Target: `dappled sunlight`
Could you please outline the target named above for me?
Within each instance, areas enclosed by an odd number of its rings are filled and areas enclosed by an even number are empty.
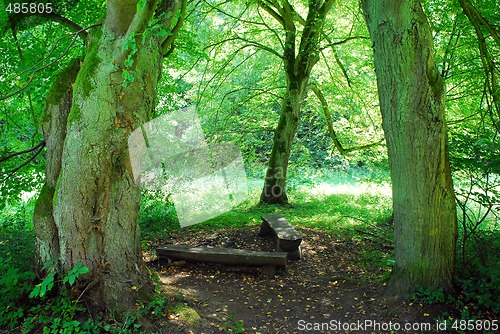
[[[392,196],[392,190],[389,184],[377,184],[362,182],[355,184],[332,184],[325,182],[323,182],[312,187],[308,186],[301,187],[301,191],[307,192],[314,196],[327,196],[337,194],[345,194],[358,195],[365,194],[376,195],[380,195],[389,197]]]

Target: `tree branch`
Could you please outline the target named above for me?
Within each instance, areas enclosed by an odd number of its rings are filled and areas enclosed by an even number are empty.
[[[53,64],[57,62],[64,56],[69,52],[72,46],[76,40],[77,34],[75,33],[72,40],[61,54],[47,64],[38,68],[34,69],[25,85],[15,91],[4,96],[0,96],[0,101],[5,100],[23,91],[30,85],[33,80],[36,73],[39,72]],[[47,56],[36,64],[32,68],[40,64],[48,58]],[[69,36],[63,36],[56,41],[56,45],[63,39]],[[83,29],[86,30],[96,26],[101,25],[101,23],[94,25]],[[54,51],[57,48],[54,46],[48,55],[50,56]],[[18,76],[26,71],[22,71]]]
[[[470,0],[458,0],[461,6],[465,15],[466,15],[473,25],[479,25],[487,29],[491,36],[495,41],[499,48],[500,46],[500,31],[495,28],[495,26],[491,25],[488,20],[486,20],[472,4]]]
[[[9,20],[11,29],[15,30],[17,25],[22,19],[35,16],[45,18],[51,20],[60,24],[74,32],[77,33],[80,38],[85,41],[88,35],[84,28],[72,21],[58,14],[54,13],[49,13],[44,12],[40,13],[20,13],[13,16]],[[9,28],[5,27],[3,33]]]
[[[364,36],[352,36],[336,42],[330,42],[329,40],[329,44],[325,45],[324,45],[322,49],[325,49],[329,47],[333,47],[339,45],[344,44],[352,40],[359,39],[365,39],[369,40],[371,38]]]
[[[311,89],[320,101],[326,119],[329,132],[330,136],[333,141],[335,146],[338,150],[341,155],[344,155],[350,152],[366,149],[382,145],[384,139],[374,143],[348,148],[344,148],[339,140],[337,135],[333,127],[333,122],[329,110],[328,104],[324,96],[321,91],[315,83],[311,83],[310,86]]]
[[[175,46],[174,42],[183,24],[186,15],[187,1],[188,0],[180,0],[182,1],[180,11],[180,15],[172,31],[168,36],[162,43],[161,45],[161,49],[164,55],[164,57],[168,57],[173,51]]]
[[[38,147],[38,151],[28,160],[23,163],[19,166],[13,170],[1,181],[2,183],[6,181],[11,177],[18,171],[31,162],[40,154],[44,147],[44,145],[40,145],[39,143]],[[45,143],[44,140],[43,143]]]
[[[284,27],[285,27],[285,21],[283,16],[279,14],[275,11],[267,4],[263,1],[257,1],[260,7],[263,9],[274,18]],[[279,9],[277,10],[283,12],[283,10],[278,6]]]
[[[311,83],[310,86],[312,90],[319,100],[321,104],[325,117],[327,121],[327,125],[330,136],[332,139],[335,146],[338,150],[341,155],[344,155],[346,152],[339,140],[337,135],[333,127],[333,122],[330,114],[328,105],[326,100],[324,96],[318,87],[315,83]]]
[[[236,35],[236,40],[240,40],[248,44],[246,45],[249,46],[254,46],[258,48],[268,52],[276,56],[281,59],[283,59],[283,56],[273,49],[262,44],[254,41],[248,40],[239,36]]]
[[[45,142],[43,139],[39,144],[29,149],[23,151],[17,152],[11,154],[0,158],[0,163],[8,160],[14,157],[24,154],[32,152],[36,150],[41,147],[45,146]]]

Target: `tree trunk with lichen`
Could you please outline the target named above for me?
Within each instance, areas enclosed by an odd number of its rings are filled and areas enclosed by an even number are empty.
[[[277,204],[285,204],[289,201],[286,192],[286,178],[289,159],[291,154],[292,144],[300,121],[302,104],[307,92],[307,88],[312,69],[319,59],[319,42],[325,19],[333,4],[333,0],[309,1],[307,19],[298,19],[303,26],[298,49],[296,47],[297,30],[295,24],[300,15],[295,10],[288,1],[284,1],[282,7],[277,3],[273,4],[275,11],[267,5],[263,5],[263,9],[267,11],[282,24],[285,34],[283,61],[287,84],[287,89],[283,99],[279,122],[274,132],[273,146],[260,199],[260,203]]]
[[[140,199],[140,192],[134,181],[127,141],[131,132],[150,119],[156,104],[156,90],[165,51],[162,36],[150,36],[147,41],[142,41],[141,36],[152,16],[162,10],[167,12],[179,9],[177,1],[146,1],[144,9],[138,10],[137,0],[109,1],[106,19],[102,27],[93,27],[88,37],[86,55],[74,81],[75,71],[63,75],[64,80],[55,84],[55,90],[65,92],[48,104],[50,119],[47,135],[47,181],[38,200],[35,215],[35,228],[37,235],[37,257],[41,263],[58,256],[60,272],[64,274],[80,263],[89,268],[89,272],[80,278],[81,288],[95,305],[120,309],[131,307],[137,300],[142,299],[149,293],[150,281],[144,269],[139,228],[137,219]]]
[[[286,178],[289,160],[291,152],[293,140],[300,121],[300,115],[301,105],[304,97],[305,89],[300,92],[296,90],[288,90],[283,102],[282,108],[279,121],[275,131],[273,145],[268,167],[266,174],[264,186],[261,196],[261,201],[270,204],[285,204],[289,201],[286,192]]]
[[[455,201],[447,151],[447,133],[444,110],[445,96],[445,84],[436,67],[433,57],[433,43],[430,26],[418,0],[391,1],[387,0],[363,0],[362,5],[373,45],[375,66],[383,124],[388,150],[392,181],[395,234],[395,266],[389,289],[396,293],[410,292],[418,287],[449,290],[453,288],[457,226]]]
[[[142,269],[142,254],[137,216],[141,194],[135,184],[128,153],[128,137],[134,129],[149,120],[155,106],[156,86],[159,76],[161,57],[158,51],[143,47],[137,51],[135,68],[130,73],[135,77],[133,82],[125,83],[120,70],[113,63],[113,53],[124,41],[115,37],[104,28],[101,33],[96,33],[94,44],[89,50],[75,83],[73,103],[68,119],[67,131],[62,157],[62,167],[55,191],[54,215],[58,229],[61,265],[66,273],[80,261],[90,269],[87,281],[94,286],[89,291],[95,301],[103,301],[114,306],[131,305],[139,296],[134,295],[143,287],[147,286],[148,280]]]
[[[55,189],[61,168],[61,161],[62,151],[66,134],[67,118],[72,105],[73,85],[80,68],[79,59],[70,64],[67,68],[58,75],[47,97],[46,105],[42,122],[42,128],[44,136],[45,145],[47,149],[46,158],[46,164],[45,183],[42,188],[34,210],[34,226],[36,237],[37,260],[35,264],[40,265],[59,256],[59,248],[58,231],[53,214],[53,201]]]

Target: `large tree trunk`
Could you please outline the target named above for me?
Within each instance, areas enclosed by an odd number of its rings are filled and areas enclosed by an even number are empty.
[[[74,89],[73,105],[68,120],[67,130],[62,157],[62,167],[55,191],[54,216],[58,228],[60,260],[63,271],[68,271],[80,262],[89,267],[91,275],[88,280],[92,282],[91,297],[92,301],[103,301],[107,306],[125,307],[133,304],[139,297],[131,293],[133,285],[139,290],[147,285],[148,280],[141,269],[142,256],[137,214],[139,206],[140,193],[134,182],[127,146],[129,133],[149,119],[155,105],[156,84],[159,77],[161,58],[159,51],[151,50],[144,46],[137,51],[134,72],[134,81],[124,86],[122,74],[113,63],[115,50],[123,45],[123,38],[117,38],[104,27],[101,33],[97,34],[94,46],[89,50],[76,81]]]
[[[47,132],[47,180],[36,206],[35,219],[35,228],[37,235],[37,257],[41,263],[58,256],[60,271],[65,274],[80,262],[91,270],[81,278],[86,285],[86,294],[95,305],[121,309],[127,308],[147,295],[150,285],[149,278],[143,269],[140,234],[137,219],[140,197],[140,192],[134,181],[128,148],[128,139],[132,131],[149,120],[155,107],[156,91],[161,69],[163,56],[171,44],[182,21],[178,20],[172,35],[164,37],[153,35],[144,40],[143,33],[156,9],[158,14],[165,13],[162,29],[168,29],[172,17],[171,12],[180,8],[177,1],[162,1],[148,0],[140,10],[136,12],[138,0],[109,0],[106,19],[102,27],[93,28],[89,36],[86,56],[75,80],[76,68],[60,76],[65,79],[54,89],[62,91],[48,105],[50,120]],[[185,9],[185,2],[181,2],[183,14]],[[73,92],[70,84],[74,82]]]
[[[270,9],[268,5],[262,7],[267,11],[283,25],[285,36],[283,56],[284,69],[287,80],[287,90],[284,97],[279,121],[274,134],[273,146],[260,199],[260,203],[279,204],[286,204],[288,200],[286,192],[286,175],[294,137],[300,121],[301,107],[306,93],[311,71],[319,59],[318,54],[319,42],[326,16],[333,5],[334,0],[326,0],[322,1],[309,1],[308,14],[306,19],[301,18],[288,1],[284,1],[282,9],[277,3],[273,3],[280,15]],[[295,22],[297,18],[304,27],[300,39],[300,45],[296,51],[296,31]]]
[[[300,119],[301,104],[303,99],[303,94],[298,94],[289,90],[283,101],[282,110],[278,124],[274,134],[273,145],[268,167],[266,174],[264,185],[260,201],[272,204],[285,204],[289,201],[286,192],[286,178],[289,158],[291,153],[292,145]]]
[[[45,182],[36,204],[34,212],[34,226],[36,237],[36,241],[37,257],[36,264],[41,265],[59,256],[59,249],[58,230],[53,215],[53,201],[55,189],[61,168],[61,163],[62,151],[66,134],[67,118],[72,105],[72,101],[73,91],[72,86],[80,68],[79,59],[70,64],[67,69],[61,72],[56,79],[48,95],[42,123],[45,145],[47,149],[46,158],[46,173]]]
[[[440,288],[451,290],[455,261],[455,247],[457,235],[456,209],[447,152],[447,133],[444,113],[445,87],[444,80],[440,77],[433,59],[433,44],[431,31],[419,0],[361,0],[373,45],[375,68],[377,76],[380,104],[388,150],[392,182],[395,231],[395,268],[392,276],[391,289],[397,293],[409,292],[419,286],[432,289]]]

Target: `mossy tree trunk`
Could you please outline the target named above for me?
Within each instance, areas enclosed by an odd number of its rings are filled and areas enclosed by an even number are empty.
[[[275,130],[272,150],[260,200],[261,203],[278,204],[286,204],[288,200],[286,192],[286,179],[289,159],[291,152],[293,139],[300,121],[302,104],[307,92],[307,87],[312,69],[319,59],[319,43],[321,34],[326,16],[332,7],[335,0],[309,1],[307,18],[305,20],[298,20],[299,15],[294,9],[288,0],[284,0],[282,7],[273,1],[274,7],[269,7],[268,1],[260,5],[281,24],[285,32],[284,48],[282,57],[287,81],[287,89],[283,99],[279,122]],[[300,43],[298,49],[296,47],[297,31],[295,23],[301,21],[304,25],[300,37]]]
[[[34,212],[34,225],[36,237],[37,259],[36,264],[40,265],[59,256],[59,250],[58,229],[53,216],[53,201],[55,189],[61,168],[61,163],[62,151],[66,134],[67,119],[72,105],[72,98],[73,94],[72,85],[75,81],[77,75],[80,68],[80,62],[77,60],[70,64],[67,68],[58,75],[47,97],[46,105],[42,122],[42,127],[45,143],[47,149],[46,158],[46,165],[45,182],[36,204]]]
[[[457,233],[456,208],[447,152],[447,132],[444,112],[445,94],[445,84],[438,72],[433,57],[433,43],[430,26],[418,0],[393,1],[389,0],[362,0],[362,5],[373,45],[375,66],[383,124],[388,150],[392,181],[395,234],[395,266],[390,287],[396,293],[405,293],[413,290],[418,286],[431,289],[452,289],[455,260],[455,248]]]
[[[66,122],[63,113],[59,113],[57,124],[62,126],[57,139],[62,148],[60,152],[54,147],[48,145],[48,156],[53,153],[59,161],[61,171],[48,173],[46,189],[39,198],[35,220],[39,242],[37,249],[38,257],[43,261],[58,256],[61,273],[67,272],[80,262],[91,270],[82,278],[88,287],[86,293],[96,305],[121,309],[132,306],[149,288],[149,278],[143,270],[140,236],[137,216],[139,207],[140,193],[134,181],[128,151],[128,137],[133,130],[149,120],[156,105],[156,90],[161,70],[162,58],[171,46],[172,38],[152,35],[143,43],[141,36],[153,15],[166,11],[165,17],[173,17],[169,12],[179,10],[181,1],[146,1],[144,9],[136,11],[138,0],[116,1],[109,0],[106,21],[102,27],[94,28],[90,34],[85,58],[74,83],[70,110]],[[60,111],[68,107],[66,97],[72,93],[68,89],[57,104]],[[171,21],[158,23],[167,30]],[[40,226],[46,221],[52,222],[49,229]],[[44,215],[52,215],[46,219],[39,219]],[[72,83],[68,75],[65,82]]]

